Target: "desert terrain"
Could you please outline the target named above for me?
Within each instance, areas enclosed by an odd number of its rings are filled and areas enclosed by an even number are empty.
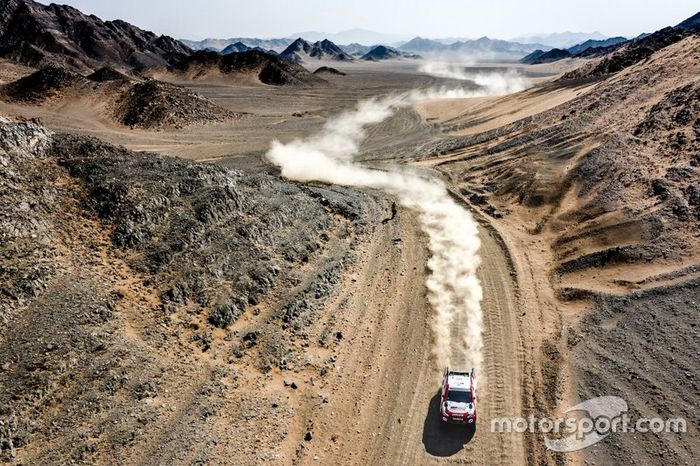
[[[120,343],[148,352],[165,385],[151,396],[161,413],[153,422],[178,424],[177,417],[208,401],[195,393],[178,409],[175,400],[183,395],[176,379],[189,379],[186,386],[216,384],[219,421],[209,424],[207,437],[228,437],[236,425],[235,443],[212,451],[182,444],[189,435],[202,435],[199,428],[160,436],[109,446],[125,460],[133,456],[129,451],[153,450],[151,460],[193,461],[198,458],[225,463],[233,450],[244,465],[257,460],[307,462],[316,458],[324,462],[424,463],[449,458],[473,458],[524,461],[525,451],[522,438],[478,436],[470,441],[461,428],[444,438],[436,411],[439,367],[431,355],[431,308],[425,297],[426,240],[412,211],[400,208],[392,220],[391,200],[374,190],[363,196],[374,205],[368,210],[345,198],[351,212],[329,213],[330,229],[347,245],[329,245],[313,251],[329,274],[318,275],[320,265],[314,262],[294,272],[302,296],[320,286],[324,288],[318,310],[304,309],[297,329],[278,314],[296,293],[287,289],[278,298],[270,289],[263,302],[248,310],[225,330],[207,330],[206,312],[161,315],[164,306],[149,272],[137,277],[124,257],[86,267],[87,258],[67,247],[74,272],[77,287],[90,288],[83,277],[97,276],[117,287],[118,313],[129,323]],[[152,131],[126,128],[108,119],[81,96],[36,106],[0,103],[2,113],[37,120],[54,131],[89,136],[136,151],[150,151],[239,170],[255,178],[277,170],[263,157],[273,137],[285,141],[317,132],[327,118],[355,106],[359,100],[420,88],[465,84],[417,73],[415,62],[337,66],[346,73],[321,89],[272,89],[256,85],[244,87],[218,82],[177,81],[225,108],[243,115],[230,121]],[[479,275],[487,290],[482,305],[485,312],[487,359],[481,393],[502,392],[490,400],[485,394],[479,429],[487,430],[489,415],[516,415],[521,412],[523,348],[518,323],[515,273],[497,231],[485,225],[482,231],[484,262]],[[415,147],[444,137],[433,120],[408,107],[369,131],[359,158],[379,167],[416,156]],[[109,226],[90,225],[100,231],[101,257],[123,256],[110,243]],[[61,458],[60,448],[41,450],[24,449],[25,458]],[[265,432],[243,441],[239,431]],[[270,343],[247,342],[251,333]],[[279,341],[296,341],[293,347],[276,347]],[[197,335],[206,335],[206,352],[198,342]],[[150,319],[163,320],[158,328],[150,328]],[[264,398],[273,409],[255,407]],[[182,343],[165,343],[175,337],[186,346],[173,353]],[[154,252],[148,252],[142,267],[152,260]],[[62,156],[49,155],[58,166]],[[206,366],[204,374],[189,368]],[[57,178],[71,175],[61,168]],[[134,167],[128,178],[143,171]],[[181,372],[168,366],[177,361]],[[345,236],[360,224],[361,231]],[[454,322],[456,334],[463,322]],[[313,441],[303,440],[312,431]],[[64,269],[53,260],[52,268]],[[189,422],[198,425],[197,414]],[[142,314],[149,307],[153,316]]]
[[[4,57],[0,63],[0,278],[0,459],[9,464],[538,464],[692,464],[699,454],[698,394],[700,207],[700,36],[695,32],[672,37],[667,33],[647,39],[641,59],[633,44],[600,56],[533,65],[491,62],[462,67],[466,76],[515,76],[523,90],[478,94],[485,87],[474,80],[426,73],[422,59],[400,58],[375,62],[317,60],[293,65],[248,51],[243,64],[204,54],[189,56],[177,43],[146,37],[163,54],[140,59],[132,75],[117,58],[100,57],[49,67]],[[442,182],[450,198],[478,222],[483,358],[479,371],[479,416],[474,429],[442,425],[438,411],[442,362],[434,356],[436,310],[430,300],[432,242],[422,214],[381,189],[288,179],[267,155],[273,141],[287,144],[321,135],[340,113],[355,111],[359,102],[436,89],[459,90],[462,94],[428,93],[366,127],[352,162],[380,172],[399,170]],[[634,416],[682,416],[688,420],[688,433],[611,436],[590,449],[566,454],[546,450],[541,434],[491,433],[491,420],[498,417],[555,416],[584,399],[610,394],[625,398]],[[449,324],[451,361],[462,356],[467,318],[460,312]],[[323,65],[338,71],[312,74]]]

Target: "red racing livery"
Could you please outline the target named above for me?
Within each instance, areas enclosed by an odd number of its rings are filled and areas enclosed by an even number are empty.
[[[469,372],[450,371],[449,368],[445,368],[441,391],[440,410],[440,418],[444,422],[464,424],[474,426],[477,418],[476,403],[476,377],[474,368]]]

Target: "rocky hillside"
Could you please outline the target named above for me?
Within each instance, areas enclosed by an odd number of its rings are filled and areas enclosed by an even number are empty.
[[[85,14],[70,6],[53,4],[45,5],[29,0],[5,0],[0,5],[0,56],[22,64],[38,67],[53,63],[82,72],[108,65],[125,70],[141,69],[175,63],[191,53],[191,49],[171,37],[153,34],[120,20],[104,21],[94,16]]]
[[[332,42],[326,39],[314,43],[310,43],[300,37],[285,49],[280,55],[288,60],[297,63],[313,60],[344,61],[352,61],[353,57]]]
[[[257,51],[250,51],[221,55],[215,52],[209,52],[199,51],[168,69],[172,72],[177,73],[191,79],[202,79],[213,76],[250,77],[264,84],[273,85],[300,85],[305,86],[323,83],[323,80],[315,76],[301,65],[291,62],[280,56],[275,56]]]
[[[596,40],[590,39],[567,49],[562,49],[556,48],[546,51],[538,49],[522,58],[520,62],[526,64],[534,64],[547,63],[571,57],[588,57],[601,56],[613,51],[623,44],[629,41],[623,37],[612,37],[612,38],[601,40]]]
[[[325,66],[321,66],[313,72],[316,75],[324,75],[322,74],[331,75],[335,75],[344,76],[347,74],[346,73],[338,70],[338,69],[330,67]]]
[[[644,37],[627,42],[618,47],[613,47],[609,53],[605,53],[601,58],[586,65],[563,75],[561,79],[566,80],[598,78],[603,77],[620,71],[642,61],[647,59],[657,51],[677,42],[692,34],[690,30],[668,27]]]
[[[615,37],[603,40],[588,40],[582,43],[566,49],[554,49],[546,53],[540,49],[534,51],[523,57],[520,62],[526,64],[535,64],[551,62],[570,57],[583,58],[600,58],[580,68],[565,74],[562,79],[567,80],[599,78],[619,71],[625,68],[648,58],[655,52],[684,38],[700,28],[700,12],[674,27],[668,27],[651,34],[643,34],[633,39],[628,40],[623,37]]]
[[[538,49],[522,58],[519,62],[526,64],[537,64],[548,63],[571,57],[572,55],[568,50],[555,48],[545,52],[542,50]]]
[[[700,28],[700,12],[678,24],[676,27],[677,28],[691,31]]]
[[[617,37],[612,37],[607,39],[599,40],[590,39],[567,49],[566,50],[572,54],[578,54],[592,48],[604,48],[614,46],[625,42],[629,39],[619,36]]]
[[[323,353],[332,358],[334,321],[325,322],[327,337],[310,337],[307,331],[344,267],[353,260],[353,249],[374,228],[366,219],[385,216],[389,206],[383,201],[339,187],[293,185],[268,174],[249,175],[207,164],[196,164],[152,154],[137,154],[90,139],[54,134],[31,122],[14,123],[2,118],[0,130],[0,280],[0,458],[13,464],[138,463],[221,464],[236,458],[242,465],[279,457],[279,446],[295,430],[293,406],[287,396],[295,387],[271,386],[259,379],[273,367],[287,370],[303,368],[316,380],[323,380],[332,360],[306,358],[309,347],[322,347]]]
[[[187,88],[155,80],[142,81],[131,79],[110,67],[103,67],[86,77],[57,65],[50,65],[16,81],[0,86],[0,99],[26,105],[63,105],[67,98],[79,100],[96,99],[107,103],[108,112],[105,116],[114,120],[120,124],[134,128],[151,129],[159,129],[165,127],[183,127],[187,125],[219,121],[241,116],[217,105]]]
[[[443,165],[477,209],[509,226],[531,244],[546,269],[564,319],[555,342],[541,350],[556,368],[545,392],[552,394],[552,407],[565,392],[581,400],[603,395],[618,395],[630,404],[630,418],[661,416],[665,419],[680,416],[688,420],[688,433],[643,436],[613,435],[583,453],[586,461],[597,464],[690,464],[700,451],[696,427],[699,359],[696,349],[700,344],[698,303],[700,282],[700,104],[700,34],[681,34],[672,29],[655,34],[613,54],[619,66],[600,66],[605,73],[594,86],[581,88],[574,82],[559,81],[552,86],[573,86],[575,98],[557,107],[487,132],[454,138],[438,144],[438,151],[460,149],[460,157]],[[565,383],[557,374],[557,370],[573,372]],[[588,64],[578,76],[591,76]]]
[[[83,76],[58,65],[52,64],[13,82],[0,86],[0,99],[27,104],[39,104],[51,100],[59,99],[71,94],[78,93],[80,89],[88,88],[89,80]]]
[[[121,125],[145,129],[156,129],[164,127],[173,127],[178,128],[193,124],[200,124],[226,120],[241,116],[223,108],[187,88],[156,80],[149,80],[144,82],[136,82],[121,92],[114,105],[114,117]]]

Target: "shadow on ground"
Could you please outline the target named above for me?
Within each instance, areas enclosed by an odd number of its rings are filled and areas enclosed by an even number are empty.
[[[462,450],[466,444],[470,442],[475,433],[475,424],[469,426],[446,424],[440,420],[439,409],[440,394],[438,392],[430,401],[427,414],[424,423],[423,438],[423,442],[426,452],[434,456],[445,457],[451,456]]]

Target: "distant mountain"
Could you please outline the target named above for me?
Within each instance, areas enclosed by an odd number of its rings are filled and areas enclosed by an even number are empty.
[[[325,39],[312,44],[301,38],[298,38],[279,55],[293,62],[297,63],[311,60],[312,59],[320,60],[343,61],[352,61],[353,59],[349,54],[345,52],[339,47],[329,40]]]
[[[460,42],[456,42],[446,47],[446,51],[460,54],[481,56],[482,58],[501,59],[518,59],[524,55],[544,46],[537,44],[526,44],[496,39],[491,39],[487,37],[482,37],[478,39]]]
[[[336,33],[332,33],[311,31],[292,34],[291,37],[300,37],[308,41],[313,42],[327,39],[337,44],[344,44],[357,43],[365,45],[378,44],[391,44],[410,39],[410,35],[380,33],[369,30],[357,28]]]
[[[526,64],[533,64],[548,63],[571,57],[584,57],[588,58],[601,55],[610,51],[616,46],[626,43],[628,40],[623,37],[615,37],[610,39],[600,40],[588,40],[580,44],[578,44],[568,49],[561,49],[555,48],[548,51],[537,50],[523,57],[520,62]]]
[[[523,43],[536,43],[545,44],[554,48],[567,48],[591,39],[596,40],[603,40],[608,38],[599,32],[593,32],[589,33],[581,32],[560,32],[558,33],[522,36],[511,39],[513,41]]]
[[[524,64],[535,64],[538,59],[547,52],[540,49],[537,49],[520,59],[520,62]]]
[[[700,12],[696,14],[685,20],[676,26],[676,28],[687,30],[694,30],[700,28]]]
[[[531,54],[521,59],[521,63],[534,64],[548,63],[571,57],[573,55],[568,50],[555,48],[546,52],[539,50],[534,52],[543,52],[541,53]]]
[[[220,52],[223,56],[232,53],[237,53],[244,52],[252,50],[256,50],[264,53],[268,53],[274,55],[278,55],[278,53],[273,50],[267,50],[261,47],[250,47],[246,45],[239,41],[230,45],[226,47]]]
[[[53,63],[61,64],[77,71],[92,71],[106,65],[129,70],[172,64],[181,60],[191,53],[191,49],[173,38],[146,31],[121,20],[104,21],[93,15],[87,15],[70,6],[53,4],[45,5],[29,0],[3,0],[0,4],[0,56],[22,64],[37,67]]]
[[[352,43],[347,45],[338,45],[342,50],[351,55],[359,57],[365,54],[371,50],[375,46],[370,46],[364,45],[357,43]]]
[[[444,40],[434,40],[420,37],[416,37],[399,47],[400,50],[418,52],[426,54],[444,54],[470,55],[485,59],[502,59],[515,60],[525,55],[538,49],[547,50],[551,48],[541,44],[525,44],[496,39],[491,39],[487,37],[482,37],[478,39],[470,39],[460,40],[450,43],[445,43]]]
[[[272,50],[278,53],[285,49],[293,40],[287,38],[271,39],[247,38],[234,38],[224,39],[208,38],[200,41],[196,41],[183,39],[179,40],[194,50],[203,50],[208,49],[217,51],[221,51],[230,45],[237,43],[243,44],[250,48],[254,48],[259,47],[266,50]]]
[[[424,52],[433,52],[445,50],[446,46],[440,42],[425,38],[415,37],[409,41],[399,47],[399,49],[407,51]]]
[[[245,77],[253,75],[262,83],[272,85],[312,85],[325,82],[311,73],[302,66],[280,57],[254,50],[227,54],[223,55],[216,52],[198,51],[180,62],[167,69],[174,73],[181,74],[190,79],[202,79],[210,75],[237,76]]]
[[[402,53],[399,51],[390,47],[379,45],[361,57],[361,60],[370,61],[378,61],[396,58],[401,57]]]
[[[628,40],[623,37],[615,37],[603,40],[589,40],[571,47],[566,50],[554,49],[547,53],[539,50],[527,55],[521,59],[522,63],[533,64],[550,62],[569,57],[585,58],[604,57],[599,61],[593,62],[583,66],[564,75],[563,79],[572,79],[596,77],[602,76],[619,71],[643,60],[658,50],[681,40],[690,34],[700,32],[700,12],[673,27],[667,27],[651,34],[645,33]]]
[[[591,48],[608,47],[622,43],[627,41],[628,39],[621,36],[600,40],[595,40],[591,39],[584,42],[576,45],[567,49],[570,53],[574,55],[585,51],[586,50]]]
[[[223,55],[228,55],[226,54],[247,51],[251,48],[239,41],[225,47],[220,53]]]

